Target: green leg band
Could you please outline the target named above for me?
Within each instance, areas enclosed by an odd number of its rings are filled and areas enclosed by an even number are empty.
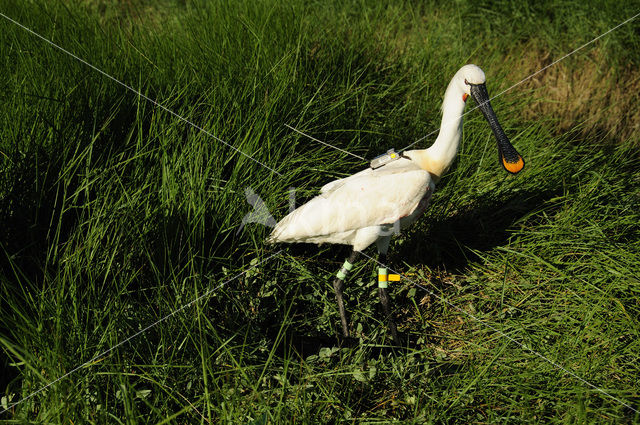
[[[341,269],[337,272],[336,276],[340,279],[344,280],[349,271],[353,269],[353,264],[351,263],[347,260],[345,260],[344,264],[343,264]]]

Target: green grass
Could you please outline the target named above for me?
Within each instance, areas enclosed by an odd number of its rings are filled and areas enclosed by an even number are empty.
[[[251,186],[278,219],[288,211],[288,188],[296,187],[298,203],[310,198],[323,183],[365,167],[365,163],[294,134],[285,123],[369,159],[392,146],[401,148],[438,128],[441,98],[451,76],[464,63],[480,64],[487,76],[489,92],[495,94],[638,12],[638,1],[540,2],[529,6],[507,1],[458,2],[290,1],[31,1],[1,0],[0,11],[281,173],[280,177],[0,17],[0,395],[6,405],[19,400],[225,282],[222,287],[1,415],[6,423],[385,423],[394,419],[408,423],[639,423],[640,415],[527,350],[522,344],[639,410],[640,406],[640,201],[638,105],[640,50],[640,20],[634,21],[492,102],[503,127],[527,162],[526,170],[514,178],[499,168],[492,133],[477,110],[467,115],[459,158],[440,185],[422,221],[392,242],[390,263],[408,277],[392,289],[393,307],[407,349],[391,351],[375,290],[373,261],[360,261],[346,286],[347,306],[360,346],[336,348],[339,320],[330,281],[347,251],[341,247],[269,246],[263,243],[269,229],[254,222],[238,232],[243,216],[251,210],[243,191]]]

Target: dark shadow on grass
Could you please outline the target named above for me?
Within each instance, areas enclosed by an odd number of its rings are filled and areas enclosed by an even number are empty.
[[[489,251],[496,247],[507,244],[511,234],[509,230],[521,219],[538,209],[549,200],[562,194],[562,187],[540,191],[522,191],[505,198],[498,199],[490,196],[479,200],[474,206],[452,216],[432,219],[427,226],[421,226],[407,235],[407,241],[394,251],[390,250],[389,256],[392,264],[406,263],[410,265],[424,265],[430,268],[443,269],[450,273],[460,273],[471,263],[479,258],[473,251]],[[398,266],[398,271],[402,271],[402,266]]]
[[[276,352],[279,356],[284,357],[288,355],[288,350],[292,350],[299,358],[304,359],[312,355],[318,355],[322,348],[349,348],[353,349],[357,348],[361,345],[358,338],[347,338],[336,336],[318,334],[314,335],[305,335],[294,330],[287,332],[286,335],[276,347]],[[405,353],[407,349],[405,346],[399,347],[388,345],[378,345],[364,344],[371,357],[386,356],[395,353]],[[275,341],[277,333],[272,330],[267,335]]]

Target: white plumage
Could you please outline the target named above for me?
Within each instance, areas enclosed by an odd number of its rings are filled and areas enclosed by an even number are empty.
[[[352,245],[355,251],[360,251],[379,239],[385,249],[394,230],[394,226],[405,227],[412,223],[426,207],[429,198],[435,188],[435,184],[429,173],[411,160],[411,151],[406,153],[407,158],[403,158],[375,170],[369,168],[351,176],[331,182],[322,187],[320,194],[288,215],[277,224],[268,240],[270,242],[294,242],[331,243]]]

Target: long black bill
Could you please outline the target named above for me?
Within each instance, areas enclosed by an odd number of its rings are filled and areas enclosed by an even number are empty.
[[[471,95],[478,105],[479,108],[488,122],[497,140],[499,155],[499,161],[506,171],[515,175],[524,168],[524,160],[512,145],[501,127],[489,101],[489,96],[485,84],[469,84]]]

